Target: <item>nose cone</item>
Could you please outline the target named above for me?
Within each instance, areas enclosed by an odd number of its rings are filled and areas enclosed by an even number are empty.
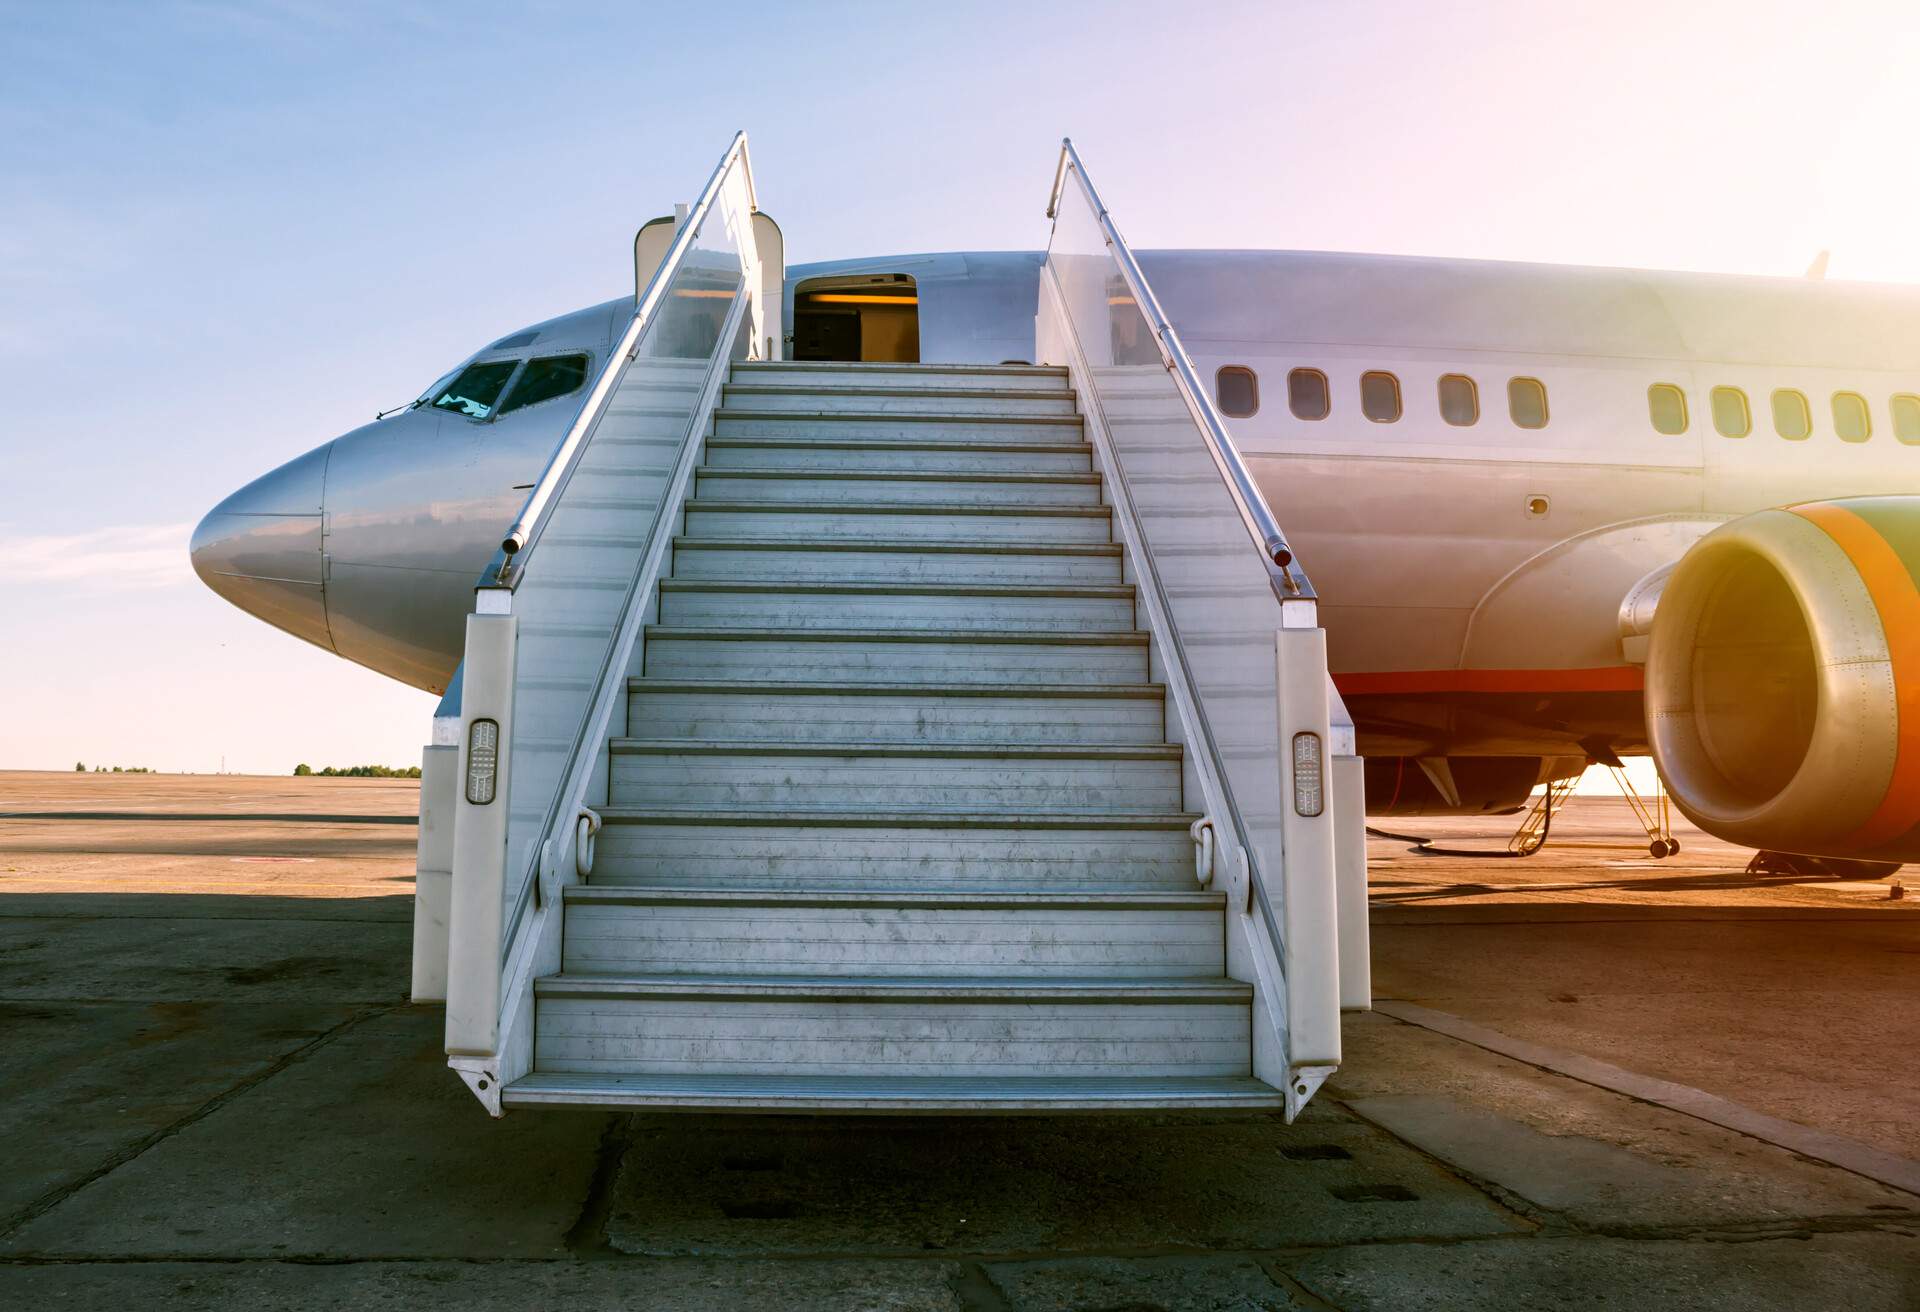
[[[215,592],[242,609],[298,637],[332,650],[325,605],[322,547],[323,495],[330,445],[316,449],[251,482],[220,502],[195,528],[189,551],[195,572]]]

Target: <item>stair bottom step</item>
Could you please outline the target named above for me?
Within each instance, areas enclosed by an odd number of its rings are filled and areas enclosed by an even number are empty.
[[[1017,1078],[655,1075],[600,1075],[536,1072],[503,1089],[506,1106],[595,1108],[620,1107],[658,1111],[767,1112],[864,1115],[875,1114],[1031,1114],[1172,1111],[1280,1111],[1285,1107],[1282,1091],[1250,1076],[1037,1077]]]

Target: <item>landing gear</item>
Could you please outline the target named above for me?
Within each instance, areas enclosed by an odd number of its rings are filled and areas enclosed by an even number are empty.
[[[1642,799],[1623,769],[1619,765],[1608,764],[1609,771],[1647,836],[1650,856],[1658,861],[1675,855],[1680,851],[1680,843],[1672,836],[1670,803],[1663,784],[1656,781],[1656,791],[1651,803]]]

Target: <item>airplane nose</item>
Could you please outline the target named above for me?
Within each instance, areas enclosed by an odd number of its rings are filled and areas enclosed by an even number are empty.
[[[213,591],[240,608],[300,638],[332,650],[324,596],[322,525],[325,473],[331,444],[299,457],[242,487],[215,506],[195,528],[189,548],[194,571]]]

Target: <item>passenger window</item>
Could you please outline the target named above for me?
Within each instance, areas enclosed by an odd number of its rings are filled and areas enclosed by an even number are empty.
[[[1809,403],[1804,394],[1792,389],[1781,389],[1772,392],[1771,403],[1774,427],[1779,436],[1791,440],[1804,440],[1811,435],[1811,415]]]
[[[1745,438],[1751,431],[1751,417],[1747,399],[1743,391],[1737,388],[1722,386],[1713,388],[1710,396],[1713,421],[1717,432],[1724,436],[1732,438]]]
[[[583,354],[535,359],[531,361],[499,411],[502,415],[574,392],[585,384],[589,358]]]
[[[469,365],[449,384],[439,390],[432,404],[434,408],[453,411],[470,418],[481,419],[489,416],[501,392],[520,362],[516,360],[503,360]]]
[[[1229,417],[1251,417],[1258,410],[1258,388],[1256,376],[1252,370],[1242,366],[1230,366],[1219,369],[1216,376],[1216,399],[1223,414]]]
[[[1899,394],[1892,398],[1891,406],[1896,440],[1906,444],[1920,444],[1920,396],[1909,394]]]
[[[1396,376],[1390,372],[1368,371],[1361,376],[1361,396],[1363,413],[1370,420],[1381,423],[1397,422],[1402,414],[1400,387]]]
[[[1857,444],[1866,441],[1871,437],[1871,423],[1869,410],[1865,399],[1857,393],[1847,392],[1836,392],[1832,398],[1832,410],[1836,434],[1844,441]]]
[[[1288,395],[1290,412],[1297,418],[1305,420],[1324,420],[1330,412],[1330,396],[1328,382],[1325,374],[1316,369],[1296,368],[1288,375]]]
[[[1648,402],[1651,422],[1657,432],[1666,435],[1677,435],[1686,432],[1689,422],[1685,392],[1675,384],[1653,384],[1648,390]]]
[[[1441,376],[1438,383],[1440,412],[1445,422],[1454,426],[1472,426],[1479,419],[1479,406],[1476,383],[1469,377],[1455,373]]]
[[[1548,407],[1546,389],[1539,380],[1527,377],[1513,377],[1508,383],[1510,417],[1516,426],[1527,429],[1543,429],[1548,421]]]

